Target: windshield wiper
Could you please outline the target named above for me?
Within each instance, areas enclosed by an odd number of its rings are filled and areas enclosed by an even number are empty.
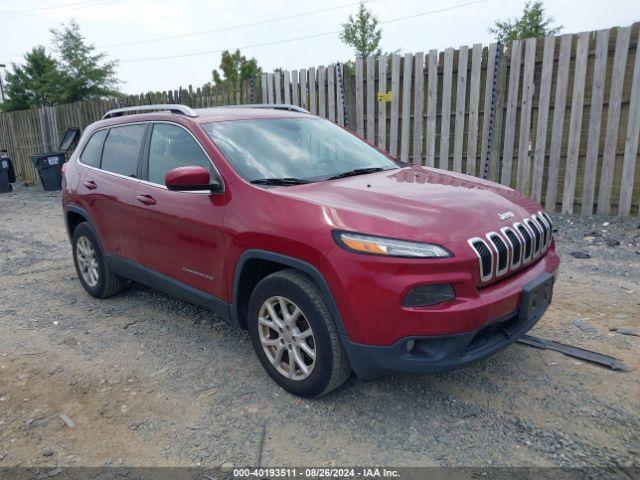
[[[379,172],[385,170],[380,167],[371,167],[367,168],[359,168],[344,172],[333,176],[326,179],[329,180],[338,179],[343,178],[360,175]]]
[[[251,182],[252,184],[265,185],[284,186],[306,184],[311,182],[307,180],[289,177],[282,178],[267,178],[252,180]]]

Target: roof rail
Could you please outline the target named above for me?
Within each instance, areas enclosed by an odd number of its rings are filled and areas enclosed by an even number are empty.
[[[241,105],[230,105],[224,107],[247,108],[256,108],[267,109],[284,110],[297,112],[302,113],[310,113],[309,111],[301,107],[295,105],[289,104],[245,104]]]
[[[104,114],[103,119],[114,118],[129,113],[137,112],[160,111],[167,111],[171,113],[184,115],[191,117],[197,117],[198,115],[194,110],[187,106],[179,104],[158,104],[156,105],[145,105],[126,107],[113,109]]]

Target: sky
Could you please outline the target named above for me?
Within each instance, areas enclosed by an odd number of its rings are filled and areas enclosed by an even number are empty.
[[[352,49],[340,42],[337,32],[348,16],[357,10],[357,0],[241,0],[42,0],[0,0],[0,19],[2,23],[0,41],[0,63],[20,62],[24,53],[35,45],[50,47],[50,30],[73,18],[78,22],[86,39],[119,63],[117,70],[121,90],[127,94],[203,85],[211,79],[211,70],[219,66],[221,50],[240,48],[246,56],[255,57],[265,72],[275,68],[296,69],[324,65],[353,58]],[[366,5],[381,21],[383,51],[418,52],[494,41],[487,29],[495,20],[516,17],[522,12],[524,0],[369,0]],[[640,0],[546,0],[544,4],[547,11],[562,28],[563,34],[627,25],[640,20]]]

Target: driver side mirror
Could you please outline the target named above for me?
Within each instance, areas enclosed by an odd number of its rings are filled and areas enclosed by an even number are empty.
[[[168,190],[173,191],[197,191],[208,190],[212,192],[222,192],[222,185],[217,181],[211,179],[210,172],[206,169],[200,166],[186,166],[172,169],[167,172],[165,176],[165,184]]]

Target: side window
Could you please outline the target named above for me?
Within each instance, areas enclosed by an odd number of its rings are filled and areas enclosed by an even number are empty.
[[[166,172],[174,168],[185,166],[201,166],[212,172],[211,163],[204,151],[192,136],[182,128],[174,125],[158,123],[154,125],[150,143],[148,173],[148,181],[158,184],[163,185]]]
[[[104,138],[106,137],[107,131],[105,128],[104,130],[100,130],[93,134],[85,146],[80,156],[80,160],[83,164],[95,167],[100,167],[100,160]]]
[[[146,127],[144,124],[137,124],[111,128],[105,142],[102,157],[101,169],[127,176],[136,177],[138,158]]]

